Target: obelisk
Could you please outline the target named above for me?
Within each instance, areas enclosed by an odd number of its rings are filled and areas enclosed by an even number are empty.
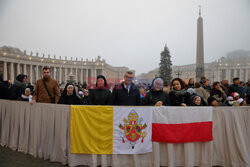
[[[197,21],[197,42],[196,59],[196,81],[200,82],[200,78],[204,76],[204,53],[203,36],[203,20],[201,16],[201,6],[199,6],[199,17]]]

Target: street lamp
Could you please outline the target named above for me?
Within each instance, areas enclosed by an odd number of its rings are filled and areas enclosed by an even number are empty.
[[[179,67],[177,72],[176,70],[175,73],[178,77],[178,79],[181,74],[182,76],[182,71],[179,70]]]

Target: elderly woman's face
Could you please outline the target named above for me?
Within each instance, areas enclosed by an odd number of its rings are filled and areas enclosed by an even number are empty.
[[[200,105],[201,103],[201,99],[202,98],[198,97],[194,100],[194,102],[196,105]]]
[[[154,83],[154,89],[157,91],[161,90],[163,85],[162,81],[158,80],[157,79]]]

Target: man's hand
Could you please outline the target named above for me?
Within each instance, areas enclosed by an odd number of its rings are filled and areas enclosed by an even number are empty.
[[[183,107],[188,106],[184,103],[181,103],[181,106],[185,106]]]
[[[155,106],[162,106],[163,102],[161,101],[157,101],[159,102],[156,102]]]

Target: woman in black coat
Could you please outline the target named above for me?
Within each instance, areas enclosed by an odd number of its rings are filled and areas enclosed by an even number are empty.
[[[63,104],[74,105],[78,105],[82,104],[80,99],[81,98],[77,97],[75,89],[73,84],[70,83],[66,84],[66,85],[62,94],[58,102],[58,104]]]
[[[94,89],[90,89],[89,91],[88,104],[91,105],[111,105],[112,103],[112,96],[111,92],[108,87],[108,85],[106,79],[103,75],[98,75],[96,81],[96,87]]]
[[[163,90],[163,80],[161,78],[157,78],[152,81],[151,90],[146,94],[144,102],[144,105],[159,106],[165,105],[163,106],[165,106],[169,104],[169,99],[167,93],[166,94]]]
[[[190,95],[185,89],[185,83],[179,78],[175,78],[174,80],[173,78],[171,85],[172,83],[172,88],[174,88],[170,91],[169,95],[170,103],[171,106],[189,106],[190,104]]]

